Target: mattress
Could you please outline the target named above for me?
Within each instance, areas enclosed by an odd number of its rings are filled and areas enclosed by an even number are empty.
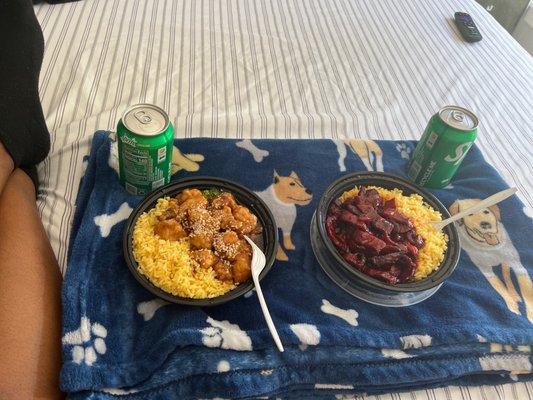
[[[477,143],[486,158],[510,185],[517,186],[528,216],[533,216],[533,155],[533,58],[482,8],[472,0],[414,0],[399,3],[393,0],[290,0],[183,0],[89,0],[58,5],[39,4],[35,9],[45,37],[45,54],[40,79],[40,93],[52,143],[51,155],[39,166],[41,186],[38,196],[39,211],[63,273],[65,272],[70,228],[75,208],[75,199],[94,130],[113,129],[127,106],[141,102],[156,103],[169,113],[178,137],[279,138],[344,138],[419,139],[430,117],[444,105],[457,104],[472,110],[481,119]],[[488,397],[482,390],[495,394],[509,393],[515,398],[528,398],[533,389],[531,383],[512,386],[462,389],[450,388],[429,391],[429,396],[445,394]],[[461,39],[452,19],[455,11],[469,11],[484,37],[480,43],[468,44]]]

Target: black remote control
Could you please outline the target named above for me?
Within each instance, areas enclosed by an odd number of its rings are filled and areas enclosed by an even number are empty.
[[[455,18],[455,22],[464,40],[468,42],[474,42],[481,41],[482,37],[473,20],[468,13],[460,12],[456,12],[454,16]]]

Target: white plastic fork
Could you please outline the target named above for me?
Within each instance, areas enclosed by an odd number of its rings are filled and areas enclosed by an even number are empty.
[[[244,237],[252,247],[253,252],[251,264],[251,268],[252,278],[255,286],[258,299],[266,322],[272,337],[279,351],[284,353],[284,348],[273,321],[270,314],[262,292],[259,280],[259,276],[266,264],[266,257],[260,248],[248,237],[244,235]]]
[[[512,195],[517,192],[517,188],[513,187],[508,189],[498,192],[479,202],[473,206],[466,209],[453,216],[442,221],[432,223],[434,227],[438,230],[442,230],[446,226],[451,223],[469,215],[475,213],[491,206],[500,202],[504,200]]]

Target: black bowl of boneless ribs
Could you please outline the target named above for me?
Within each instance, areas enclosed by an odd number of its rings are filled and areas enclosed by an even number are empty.
[[[344,175],[332,183],[322,195],[311,224],[311,242],[315,255],[326,274],[340,287],[354,296],[374,304],[393,307],[408,306],[424,300],[436,292],[456,267],[460,253],[460,245],[456,227],[452,223],[443,229],[448,238],[447,248],[443,260],[437,269],[421,280],[412,279],[416,262],[412,254],[424,245],[409,221],[404,221],[394,206],[394,202],[379,202],[376,210],[376,192],[365,188],[373,186],[391,190],[396,188],[401,190],[406,197],[414,193],[421,196],[426,204],[441,213],[443,220],[451,215],[444,205],[428,191],[405,179],[391,174],[379,172],[357,172]],[[342,224],[349,225],[352,212],[353,224],[362,223],[361,210],[367,215],[374,215],[375,219],[364,222],[373,228],[365,231],[354,229],[353,233],[359,243],[364,242],[366,250],[352,253],[337,241],[332,215],[338,214],[338,219],[343,218]],[[377,233],[393,223],[395,228],[394,232],[390,232],[390,237],[399,231],[395,239],[400,245],[388,252],[382,252],[383,236]],[[342,194],[356,187],[360,187],[358,207],[351,208],[350,204],[339,200]],[[395,245],[392,240],[389,245]]]

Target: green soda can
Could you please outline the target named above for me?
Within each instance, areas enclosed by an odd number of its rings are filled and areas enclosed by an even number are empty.
[[[431,118],[419,142],[407,167],[407,174],[409,178],[419,185],[431,188],[442,188],[448,185],[477,136],[478,119],[474,113],[462,107],[451,105],[443,108]]]
[[[159,107],[149,104],[138,104],[129,108],[118,123],[117,130],[119,165],[119,174],[120,182],[128,192],[134,195],[144,195],[157,188],[169,182],[171,175],[170,171],[173,148],[174,130],[166,113]]]

